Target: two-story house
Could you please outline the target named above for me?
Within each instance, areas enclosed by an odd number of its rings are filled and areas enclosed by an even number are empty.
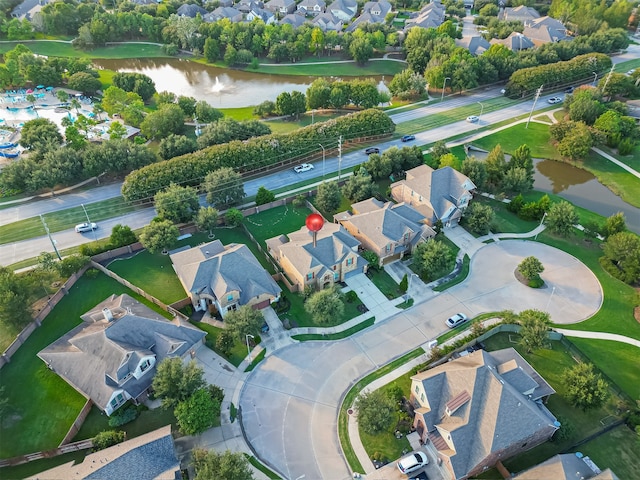
[[[581,452],[561,454],[556,455],[545,461],[512,477],[515,480],[539,480],[543,479],[564,480],[620,480],[611,469],[601,470],[589,457],[585,457]]]
[[[198,5],[194,4],[183,4],[177,9],[176,14],[180,17],[195,18],[198,14],[202,16],[208,13],[206,10]]]
[[[246,304],[258,309],[264,308],[279,300],[281,290],[278,285],[244,244],[232,244],[225,246],[218,240],[174,253],[170,255],[173,266],[181,283],[188,294],[196,311],[205,310],[213,305],[223,318],[228,313]]]
[[[342,20],[329,11],[318,14],[312,21],[312,25],[319,27],[323,32],[332,31],[341,32],[344,24]]]
[[[387,14],[392,10],[391,4],[385,0],[374,2],[370,1],[365,3],[360,16],[355,19],[347,29],[347,31],[353,32],[359,25],[366,24],[370,24],[383,23]]]
[[[287,236],[282,235],[270,239],[266,241],[268,251],[285,273],[288,278],[295,286],[298,291],[302,291],[306,286],[316,289],[321,289],[343,281],[350,275],[364,272],[367,262],[358,253],[359,241],[351,235],[340,225],[333,223],[326,223],[317,234],[315,247],[313,238],[305,226]]]
[[[351,205],[351,210],[334,215],[334,221],[340,224],[352,235],[361,242],[362,247],[375,253],[379,258],[380,266],[395,260],[400,259],[406,254],[410,254],[418,243],[435,236],[436,232],[429,226],[424,223],[426,217],[410,206],[403,203],[397,204],[390,202],[385,203],[375,199],[371,198]]]
[[[205,332],[177,319],[170,321],[126,294],[118,296],[113,295],[81,317],[84,322],[38,353],[38,357],[46,363],[47,367],[56,373],[109,416],[130,399],[135,403],[143,401],[155,375],[156,365],[166,358],[178,357],[183,359],[202,344]]]
[[[397,202],[403,202],[412,206],[426,217],[427,224],[432,226],[439,220],[446,226],[457,224],[472,197],[472,192],[476,187],[468,177],[448,166],[435,170],[426,165],[422,165],[406,172],[406,179],[391,184],[391,196]]]
[[[494,466],[500,460],[504,460],[530,449],[550,439],[560,425],[544,404],[554,390],[512,347],[491,352],[480,350],[412,376],[410,400],[414,407],[414,425],[422,442],[426,443],[453,480],[471,478]]]
[[[306,15],[311,15],[315,16],[323,13],[326,9],[326,2],[323,0],[302,0],[297,6],[298,13],[302,13]]]
[[[229,19],[233,23],[242,22],[243,18],[243,14],[238,9],[231,7],[226,7],[220,6],[215,9],[211,12],[204,15],[202,19],[206,22],[215,22],[221,20],[225,18]]]
[[[267,26],[276,22],[276,16],[272,11],[265,9],[254,7],[248,12],[246,16],[246,20],[250,22],[255,19],[259,19],[263,21]]]
[[[548,16],[525,21],[523,34],[527,37],[531,39],[534,44],[538,46],[548,43],[561,41],[570,38],[568,31],[564,24],[560,21],[554,18]]]
[[[11,17],[21,20],[25,19],[29,21],[33,20],[35,15],[39,13],[43,7],[49,3],[49,0],[25,0],[18,4],[11,12]]]
[[[270,0],[265,4],[265,8],[277,14],[281,17],[293,13],[296,9],[296,4],[295,0]]]
[[[356,15],[358,7],[356,0],[336,0],[332,3],[331,3],[327,9],[327,12],[329,12],[339,19],[344,22],[349,22]]]
[[[423,7],[419,12],[411,14],[410,18],[406,20],[404,30],[407,31],[411,28],[415,27],[426,28],[436,28],[444,22],[445,16],[445,7],[437,1],[432,1]]]

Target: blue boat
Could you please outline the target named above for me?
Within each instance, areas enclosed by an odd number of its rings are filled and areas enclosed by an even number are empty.
[[[0,157],[9,158],[16,158],[19,156],[19,152],[11,151],[13,152],[5,151],[0,151]]]
[[[9,142],[7,143],[0,143],[0,149],[16,148],[17,144]]]

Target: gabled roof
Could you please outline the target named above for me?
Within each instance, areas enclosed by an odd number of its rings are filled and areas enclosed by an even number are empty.
[[[282,18],[279,22],[281,24],[289,24],[296,28],[302,26],[307,20],[303,15],[292,13],[293,14],[288,14]]]
[[[224,7],[220,6],[215,9],[211,12],[204,15],[203,18],[205,21],[212,22],[225,18],[231,19],[238,18],[242,18],[242,13],[237,9],[233,7]]]
[[[194,4],[183,4],[178,8],[176,12],[178,16],[182,16],[186,17],[195,18],[199,12],[200,15],[204,15],[208,12],[206,10],[198,5]]]
[[[42,6],[43,6],[49,3],[49,0],[24,0],[11,11],[11,16],[19,19],[25,18],[28,20],[32,20],[32,14],[40,10]]]
[[[81,463],[74,465],[73,461],[53,468],[37,474],[30,478],[36,480],[80,479],[95,480],[117,480],[127,478],[142,480],[174,480],[181,467],[177,458],[171,433],[171,426],[167,425],[156,430],[131,439],[111,447],[87,455]]]
[[[533,8],[522,5],[517,7],[508,7],[504,8],[500,15],[500,19],[504,21],[518,21],[523,22],[526,20],[530,20],[535,19],[540,17],[540,14]]]
[[[330,4],[328,8],[329,11],[341,11],[347,14],[352,17],[354,16],[357,11],[357,0],[336,0]]]
[[[250,14],[255,18],[259,18],[266,23],[271,19],[275,17],[274,13],[272,11],[265,9],[256,7],[252,7],[249,13]]]
[[[177,274],[190,292],[199,294],[203,293],[213,296],[218,299],[224,298],[229,292],[238,291],[240,296],[239,301],[241,305],[247,304],[250,300],[258,295],[263,294],[278,296],[281,290],[277,284],[261,265],[245,244],[231,244],[224,247],[219,240],[218,240],[169,255]]]
[[[509,36],[504,39],[492,39],[490,44],[500,44],[504,45],[512,51],[516,51],[523,50],[536,47],[532,40],[525,35],[518,32],[512,32]]]
[[[312,10],[315,6],[319,6],[323,10],[326,6],[326,2],[323,0],[303,0],[298,4],[298,8],[302,7],[306,7],[308,11],[309,10]]]
[[[535,370],[512,348],[493,352],[481,350],[413,376],[412,380],[421,383],[427,398],[426,402],[419,401],[422,406],[418,411],[425,419],[427,431],[434,432],[433,438],[438,441],[439,449],[449,456],[456,477],[463,476],[494,452],[503,450],[517,443],[526,443],[528,438],[541,431],[553,432],[557,428],[553,423],[557,420],[536,398],[540,392],[554,393],[553,389],[537,374],[539,390],[530,398],[521,392],[522,385],[509,383],[512,378],[499,374],[500,369],[514,370],[510,366],[504,367],[505,363],[513,362],[527,374]]]
[[[467,36],[460,39],[456,39],[455,42],[456,46],[464,48],[468,50],[472,55],[476,56],[480,55],[490,48],[491,44],[483,37],[479,35],[475,36]]]
[[[266,8],[271,8],[271,9],[275,8],[279,9],[281,8],[285,8],[287,9],[293,5],[295,5],[295,0],[269,0],[265,5]]]
[[[341,30],[343,25],[342,20],[337,17],[332,13],[328,10],[318,15],[312,20],[312,24],[316,25],[322,29],[323,31],[328,29],[331,30]]]
[[[513,480],[538,480],[542,479],[565,480],[574,480],[578,479],[583,480],[618,480],[618,478],[609,468],[602,472],[588,457],[584,457],[578,453],[570,454],[559,454],[529,469],[514,476]]]
[[[525,27],[523,33],[523,34],[535,41],[546,42],[556,42],[570,38],[564,25],[558,20],[548,16],[547,16],[524,22]]]
[[[127,392],[131,397],[136,398],[150,386],[156,367],[138,379],[132,375],[141,359],[146,356],[155,356],[157,364],[167,357],[182,356],[205,337],[206,333],[178,320],[168,321],[149,308],[127,295],[117,296],[113,295],[82,317],[84,322],[39,352],[38,356],[52,369],[101,408],[105,409],[113,393],[121,389]]]
[[[410,18],[405,23],[405,31],[413,27],[430,28],[435,28],[439,26],[444,22],[445,14],[445,8],[441,3],[433,1],[425,6],[416,14],[412,14]]]

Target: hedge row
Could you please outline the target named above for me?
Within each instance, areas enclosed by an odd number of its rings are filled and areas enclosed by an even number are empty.
[[[589,53],[591,54],[580,55],[570,60],[556,63],[521,69],[513,73],[506,87],[506,95],[512,98],[516,98],[530,94],[543,84],[546,90],[559,86],[565,86],[578,81],[593,78],[593,72],[602,73],[611,68],[613,62],[607,55],[599,53]]]
[[[244,141],[234,141],[224,144],[211,146],[202,150],[143,167],[130,173],[125,179],[122,189],[123,197],[129,201],[148,199],[172,183],[195,186],[200,184],[209,172],[225,167],[230,167],[243,174],[279,164],[286,164],[318,151],[320,143],[327,148],[334,148],[340,136],[345,140],[349,140],[369,136],[391,134],[395,129],[395,125],[384,112],[374,109],[369,109],[360,112],[305,127],[288,134],[274,134],[257,137]]]

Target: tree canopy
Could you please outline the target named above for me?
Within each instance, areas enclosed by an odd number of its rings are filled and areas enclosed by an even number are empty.
[[[181,358],[174,357],[165,359],[157,365],[157,370],[153,380],[153,389],[157,397],[162,399],[162,404],[163,408],[173,408],[190,397],[198,390],[206,386],[203,369],[193,360],[184,366]]]
[[[336,319],[341,317],[344,311],[344,304],[342,301],[340,292],[337,288],[333,287],[317,291],[310,296],[306,301],[304,305],[305,311],[313,318],[315,322],[321,324],[334,322]]]

